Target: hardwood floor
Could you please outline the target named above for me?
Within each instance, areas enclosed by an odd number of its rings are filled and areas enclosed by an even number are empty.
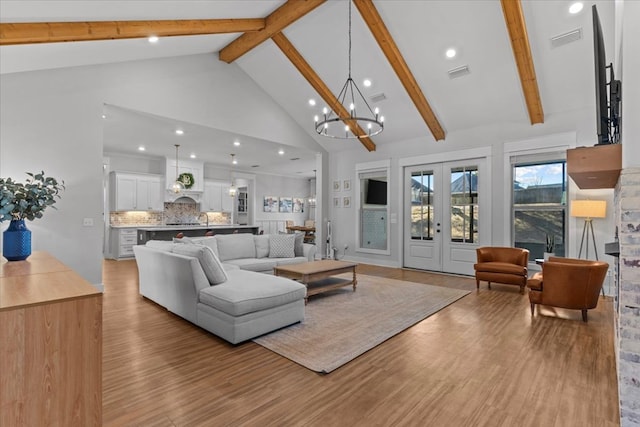
[[[233,346],[174,315],[138,294],[135,261],[105,261],[103,282],[105,286],[103,324],[103,421],[105,426],[366,426],[618,426],[619,419],[613,336],[613,310],[611,298],[601,299],[597,309],[589,312],[589,323],[582,323],[580,312],[543,307],[531,318],[527,296],[513,286],[493,285],[490,291],[484,282],[476,293],[475,279],[359,264],[357,273],[470,290],[470,294],[328,375],[317,374],[251,342]]]

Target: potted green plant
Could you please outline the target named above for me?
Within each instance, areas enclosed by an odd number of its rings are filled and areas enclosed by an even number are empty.
[[[28,177],[25,183],[16,182],[11,178],[0,178],[0,222],[10,221],[9,227],[3,233],[3,255],[8,261],[25,260],[31,253],[31,232],[25,225],[25,219],[32,221],[43,216],[44,210],[49,207],[56,209],[54,205],[64,189],[64,181],[59,181],[52,177],[47,177],[43,171],[36,174],[27,172]]]
[[[555,251],[555,236],[553,235],[546,234],[545,252],[544,252],[543,256],[545,261],[547,261],[551,256],[555,256],[554,249]]]

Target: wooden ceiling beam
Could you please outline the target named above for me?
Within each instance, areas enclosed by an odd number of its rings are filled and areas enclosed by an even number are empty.
[[[326,1],[327,0],[289,0],[265,18],[266,22],[265,28],[257,32],[245,33],[219,51],[219,59],[225,62],[230,63],[279,32]]]
[[[348,117],[349,113],[327,86],[286,37],[281,33],[272,35],[272,39],[285,55],[311,85],[333,111],[339,116],[344,117]],[[376,144],[368,137],[359,138],[360,141],[368,151],[376,151]],[[358,124],[347,120],[343,122],[354,129],[354,133],[363,134],[367,134]]]
[[[532,56],[523,12],[520,0],[501,0],[501,4],[513,51],[531,124],[544,123],[544,114],[538,87],[534,64]]]
[[[437,141],[445,139],[445,133],[411,71],[398,48],[395,42],[371,0],[354,0],[354,3],[358,9],[362,17],[403,85],[432,134]]]
[[[8,45],[46,43],[88,41],[116,39],[142,38],[154,35],[160,37],[231,33],[242,32],[256,32],[265,28],[267,22],[263,17],[254,19],[226,19],[190,20],[129,21],[60,22],[12,23],[0,23],[0,45]]]

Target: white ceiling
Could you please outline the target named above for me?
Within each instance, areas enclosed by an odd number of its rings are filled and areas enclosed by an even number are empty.
[[[420,1],[416,0],[377,0],[375,5],[446,132],[499,123],[530,123],[499,0]],[[545,116],[595,105],[590,5],[597,4],[604,31],[608,61],[612,61],[614,1],[585,1],[583,11],[576,15],[569,15],[568,6],[573,2],[564,0],[522,1]],[[2,0],[0,4],[0,21],[7,22],[234,18],[265,17],[284,1],[150,1],[20,1]],[[0,46],[0,72],[4,73],[158,57],[176,56],[218,51],[239,34],[222,35],[163,38],[155,46],[142,39],[12,46]],[[385,131],[373,139],[377,145],[415,138],[434,139],[354,6],[353,11],[353,78],[367,96],[382,93],[388,98],[378,104],[385,117]],[[323,138],[315,135],[312,120],[324,103],[270,39],[237,60],[238,65],[327,150],[336,151],[357,143]],[[329,87],[337,93],[347,78],[347,27],[348,5],[347,1],[328,1],[283,31]],[[142,126],[151,122],[145,115],[120,109],[119,113],[131,129],[138,129],[134,137],[138,140],[154,132]],[[552,50],[549,38],[582,27],[583,39]],[[105,148],[124,149],[116,144],[114,136],[123,137],[124,132],[109,129],[105,136]],[[449,79],[447,70],[467,64],[472,72],[461,78]],[[455,47],[459,54],[453,59],[446,59],[444,53],[448,47]],[[205,130],[201,129],[203,145],[222,134],[204,136]],[[364,78],[371,78],[373,86],[365,89],[361,83]],[[320,104],[314,108],[307,104],[309,98],[315,98]],[[268,153],[274,144],[263,146]],[[230,141],[234,135],[223,135]]]

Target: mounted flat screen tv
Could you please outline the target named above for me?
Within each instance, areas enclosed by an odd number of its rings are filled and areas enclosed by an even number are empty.
[[[615,80],[612,64],[607,65],[603,33],[596,5],[592,5],[592,12],[594,49],[595,83],[597,132],[598,144],[607,144],[619,142],[620,115],[621,87],[621,81]],[[609,83],[607,80],[607,69],[610,70],[611,77]]]
[[[367,184],[367,190],[365,200],[365,204],[376,205],[387,205],[387,182],[373,179],[368,179]]]

